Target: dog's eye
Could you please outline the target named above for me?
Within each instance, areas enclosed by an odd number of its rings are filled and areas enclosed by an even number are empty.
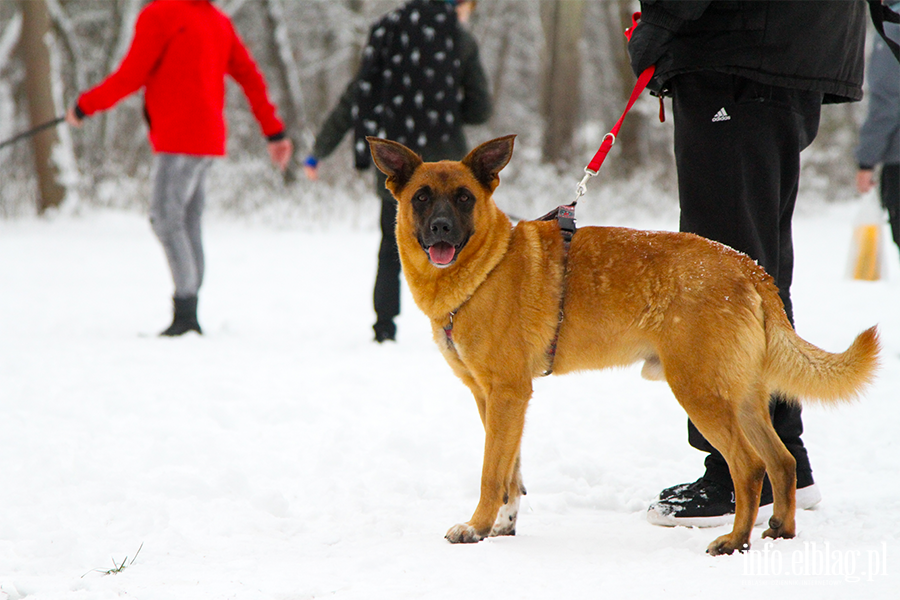
[[[421,194],[416,195],[415,199],[420,202],[427,202],[429,199],[428,195],[424,193],[419,193]]]
[[[470,200],[470,196],[469,195],[465,193],[461,193],[457,198],[459,202],[464,203],[469,201]]]

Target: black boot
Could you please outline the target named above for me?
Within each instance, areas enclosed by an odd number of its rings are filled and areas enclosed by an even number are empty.
[[[375,334],[375,342],[382,343],[386,341],[395,341],[396,335],[396,327],[392,319],[384,319],[386,320],[379,319],[373,327]]]
[[[164,331],[160,333],[160,336],[168,336],[172,337],[182,335],[190,331],[194,331],[201,335],[202,332],[197,319],[197,306],[198,300],[196,296],[183,298],[174,297],[174,316],[172,324]]]

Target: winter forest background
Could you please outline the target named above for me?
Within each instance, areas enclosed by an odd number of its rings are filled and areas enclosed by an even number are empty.
[[[900,559],[900,479],[897,474],[900,379],[900,261],[888,238],[882,280],[858,282],[845,273],[856,218],[865,201],[855,196],[853,151],[867,102],[824,107],[818,139],[804,154],[795,231],[796,265],[792,294],[800,335],[825,349],[841,351],[860,330],[878,323],[884,345],[882,371],[863,399],[838,410],[804,409],[804,436],[825,499],[816,511],[799,511],[797,539],[765,542],[755,530],[751,552],[712,559],[703,551],[719,530],[651,527],[645,509],[663,487],[697,478],[703,458],[685,442],[686,417],[666,385],[640,379],[640,367],[536,380],[522,447],[528,489],[516,537],[453,546],[442,539],[447,527],[466,517],[478,498],[484,432],[469,391],[451,373],[431,339],[430,326],[404,285],[397,344],[373,343],[371,295],[380,237],[372,174],[353,171],[349,139],[320,167],[320,182],[308,182],[299,169],[315,134],[353,74],[371,22],[403,0],[219,0],[258,61],[297,147],[291,180],[271,167],[262,137],[237,84],[228,85],[229,157],[216,161],[208,176],[204,243],[210,256],[200,311],[204,334],[174,340],[155,336],[171,319],[171,275],[146,217],[151,158],[138,93],[74,131],[65,125],[0,150],[0,600],[163,598],[174,600],[454,599],[473,593],[495,598],[672,598],[896,600]],[[622,34],[637,0],[481,0],[471,22],[497,106],[490,123],[466,131],[470,145],[513,132],[520,136],[495,198],[510,215],[531,219],[571,199],[584,167],[621,113],[634,83]],[[118,65],[129,46],[136,16],[147,0],[0,0],[0,142],[53,118]],[[629,116],[601,172],[579,204],[579,223],[675,230],[679,224],[670,122],[658,123],[659,101],[645,93]]]
[[[527,193],[503,208],[533,217],[562,200],[568,201],[583,168],[621,112],[635,80],[628,65],[623,31],[639,3],[631,0],[481,0],[471,21],[495,100],[495,113],[488,124],[467,130],[470,145],[509,133],[518,133],[517,152],[504,181]],[[400,0],[220,0],[265,74],[272,95],[297,147],[293,168],[284,179],[269,166],[262,138],[239,87],[232,82],[228,89],[229,155],[209,180],[209,207],[214,213],[267,214],[278,220],[289,214],[308,222],[322,219],[329,188],[342,190],[340,198],[372,197],[371,173],[361,177],[353,169],[348,140],[320,168],[322,180],[314,186],[303,179],[299,164],[310,149],[314,135],[353,74],[372,19],[400,4]],[[81,91],[93,86],[116,67],[129,47],[136,15],[148,0],[0,0],[0,141],[63,113]],[[62,202],[63,209],[84,206],[142,209],[146,205],[150,156],[138,93],[106,112],[89,119],[80,131],[63,126],[0,150],[0,219],[28,215]],[[629,117],[603,171],[603,212],[638,204],[656,211],[654,203],[675,206],[670,124],[658,123],[658,100],[645,94]],[[850,198],[854,171],[852,152],[864,106],[859,104],[826,107],[817,141],[805,154],[801,189],[832,200]],[[629,193],[638,177],[641,193]],[[328,207],[328,215],[350,207]],[[648,185],[660,193],[647,194]]]

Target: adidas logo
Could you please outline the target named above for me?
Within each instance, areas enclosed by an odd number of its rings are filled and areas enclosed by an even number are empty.
[[[731,119],[730,115],[727,114],[724,107],[718,111],[712,119],[712,123],[713,122],[727,121]]]

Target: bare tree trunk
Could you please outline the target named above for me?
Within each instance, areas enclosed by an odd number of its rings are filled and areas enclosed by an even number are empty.
[[[142,6],[142,0],[124,0],[124,6],[116,4],[114,22],[117,26],[114,42],[103,72],[110,73],[115,69],[127,53],[133,37],[134,26]],[[100,116],[100,133],[104,149],[115,148],[117,139],[121,132],[117,126],[120,119],[118,111],[103,111]]]
[[[359,68],[359,57],[361,56],[365,43],[363,36],[359,36],[360,40],[354,47],[353,58],[354,62],[352,70],[353,75],[355,76]],[[364,2],[361,0],[346,0],[346,8],[351,14],[363,16],[364,8]],[[367,32],[368,26],[363,26],[363,32]]]
[[[502,27],[497,34],[499,39],[494,61],[493,73],[489,75],[491,83],[490,88],[493,100],[495,106],[502,106],[504,98],[504,81],[508,66],[512,46],[511,39],[512,35],[509,27]],[[473,33],[475,29],[475,24],[483,19],[487,24],[505,21],[504,11],[507,7],[500,4],[491,2],[473,16]],[[493,112],[492,121],[497,117],[498,111]]]
[[[506,31],[502,36],[497,54],[496,65],[492,78],[492,90],[494,101],[496,105],[501,105],[504,91],[503,87],[504,75],[506,71],[510,52],[511,45],[510,34]]]
[[[320,69],[315,78],[315,101],[313,105],[313,110],[316,114],[325,115],[331,110],[331,93],[332,85],[334,85],[333,76],[329,69]],[[323,37],[322,44],[323,55],[328,56],[333,55],[336,49],[335,37],[332,32],[326,32]],[[356,62],[359,53],[354,50],[351,61]],[[351,77],[354,77],[356,73],[356,68],[352,72]],[[346,86],[346,82],[342,81],[341,84]]]
[[[10,61],[16,47],[21,39],[22,27],[22,14],[18,12],[13,15],[12,19],[8,20],[0,33],[0,75],[5,71]]]
[[[546,41],[546,59],[544,67],[542,109],[546,123],[542,151],[543,162],[562,166],[571,159],[573,150],[573,138],[579,115],[581,79],[581,56],[580,45],[585,4],[583,0],[555,0],[542,4],[542,18],[544,25]]]
[[[244,9],[247,3],[247,0],[230,0],[232,1],[222,2],[220,5],[222,9],[229,17],[233,19],[238,16],[240,12]]]
[[[21,37],[22,25],[21,13],[17,12],[10,21],[6,23],[0,34],[0,139],[6,139],[14,135],[15,125],[14,121],[15,103],[13,92],[13,84],[6,76],[6,72],[12,57]],[[8,155],[0,152],[0,164]]]
[[[350,58],[349,63],[350,79],[354,78],[359,71],[360,60],[365,43],[369,25],[363,18],[365,7],[362,0],[345,0],[346,8],[354,22],[362,23],[360,34],[356,36],[347,53]],[[343,93],[348,81],[336,81],[330,69],[324,68],[319,71],[315,81],[317,98],[314,104],[315,112],[326,115],[333,105],[332,97],[336,97]],[[322,55],[326,57],[337,56],[336,53],[339,49],[334,31],[330,30],[322,36]],[[341,90],[337,93],[334,92],[335,87]]]
[[[59,0],[47,0],[49,14],[55,37],[59,42],[71,67],[69,71],[66,83],[67,89],[74,91],[83,91],[88,88],[81,59],[83,55],[78,40],[74,25],[68,17],[60,4]]]
[[[275,60],[279,83],[284,95],[280,106],[287,128],[297,131],[301,124],[303,100],[300,85],[300,76],[296,61],[294,57],[286,27],[284,9],[282,0],[266,0],[266,15],[268,39],[271,50],[271,55]]]
[[[632,111],[624,121],[617,140],[618,158],[625,175],[629,174],[644,161],[640,140],[641,133],[646,124],[646,119],[637,111]],[[621,45],[619,50],[613,54],[612,59],[621,82],[620,93],[620,110],[624,110],[632,92],[635,80],[631,67],[626,47],[626,39],[621,33],[617,36],[611,36],[611,38],[620,40]],[[617,27],[620,32],[631,26],[631,22],[633,3],[628,0],[618,0],[619,23],[611,25]]]
[[[23,17],[21,47],[26,67],[26,77],[25,84],[31,123],[33,127],[52,120],[56,117],[52,92],[50,56],[45,36],[49,35],[50,22],[45,0],[19,0]],[[58,182],[59,172],[52,159],[53,150],[59,140],[56,128],[51,128],[33,136],[33,147],[35,166],[39,187],[38,212],[41,213],[50,207],[60,206],[65,196],[65,188]]]
[[[282,0],[266,0],[266,8],[265,12],[268,29],[269,43],[273,51],[271,54],[275,59],[280,86],[283,91],[280,107],[288,134],[295,140],[295,150],[300,148],[296,142],[302,142],[305,147],[311,146],[311,134],[304,135],[303,116],[303,100],[300,84],[300,73],[290,43]],[[296,176],[293,171],[292,160],[284,173],[284,180],[290,183]]]

